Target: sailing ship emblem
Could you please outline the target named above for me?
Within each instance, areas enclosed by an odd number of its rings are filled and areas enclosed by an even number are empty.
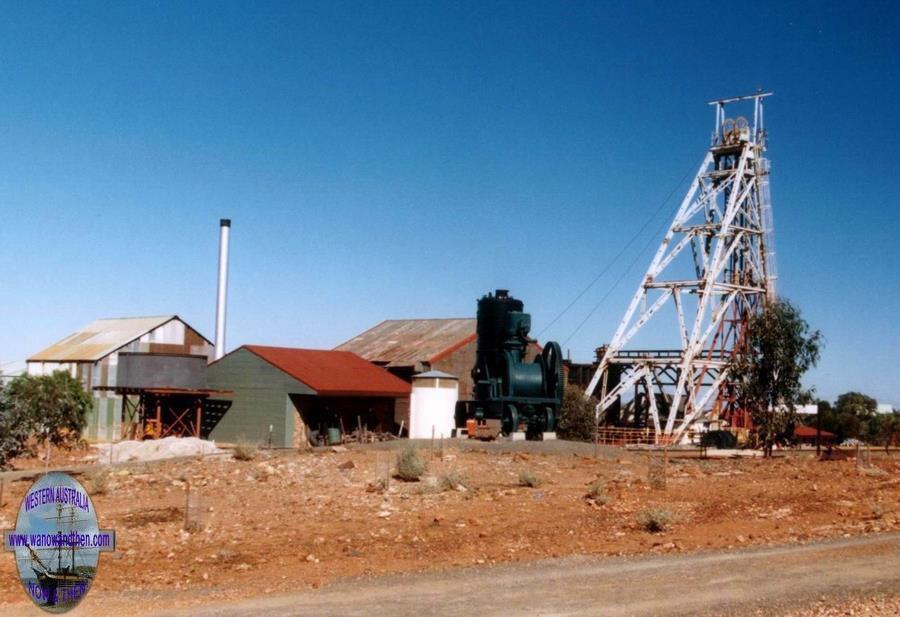
[[[4,549],[15,553],[19,575],[28,596],[41,608],[51,613],[62,613],[74,608],[87,593],[96,575],[100,552],[115,550],[115,531],[99,529],[96,512],[88,494],[77,480],[66,474],[54,472],[45,475],[35,482],[24,497],[18,515],[15,530],[4,531]]]

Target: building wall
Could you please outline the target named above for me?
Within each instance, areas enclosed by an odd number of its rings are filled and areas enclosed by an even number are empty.
[[[316,394],[313,390],[276,368],[246,349],[238,349],[209,366],[207,378],[210,389],[233,390],[229,398],[234,402],[211,433],[209,438],[224,442],[263,445],[268,443],[270,424],[272,427],[272,444],[279,447],[291,447],[293,443],[296,411],[289,394],[308,395]]]
[[[474,385],[471,375],[476,360],[477,340],[473,340],[447,356],[430,365],[430,369],[438,370],[456,376],[459,380],[458,400],[471,400],[474,392]],[[526,352],[526,362],[530,362],[541,353],[541,348],[535,343],[530,343]]]
[[[81,381],[83,385],[94,397],[94,405],[88,416],[84,436],[89,441],[114,441],[120,439],[122,427],[122,397],[110,391],[95,390],[94,387],[115,387],[119,352],[165,352],[204,355],[212,358],[214,346],[188,325],[177,319],[173,319],[95,362],[27,362],[27,373],[34,375],[46,375],[58,370],[65,370]]]
[[[471,373],[476,361],[477,340],[473,340],[449,355],[431,364],[431,369],[441,371],[457,377],[459,381],[458,396],[460,400],[471,400],[473,392],[473,384]]]

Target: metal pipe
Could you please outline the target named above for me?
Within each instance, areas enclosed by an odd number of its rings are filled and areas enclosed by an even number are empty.
[[[220,219],[220,231],[217,298],[216,311],[215,344],[214,358],[217,360],[224,356],[226,341],[226,316],[229,248],[230,230],[231,223],[230,219]]]

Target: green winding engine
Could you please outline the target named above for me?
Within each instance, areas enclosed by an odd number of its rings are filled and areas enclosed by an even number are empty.
[[[465,421],[471,430],[472,426],[481,427],[499,422],[500,430],[506,435],[524,429],[529,438],[539,437],[543,432],[555,431],[564,392],[565,382],[560,344],[553,342],[546,343],[541,353],[531,363],[525,360],[531,326],[531,315],[523,311],[523,302],[509,295],[508,290],[498,289],[494,295],[487,294],[478,301],[477,322],[477,349],[476,364],[472,371],[474,386],[474,400],[460,402],[457,411],[457,424],[462,425]]]

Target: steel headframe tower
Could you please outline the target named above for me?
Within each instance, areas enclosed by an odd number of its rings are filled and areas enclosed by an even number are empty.
[[[638,397],[645,404],[660,443],[676,441],[699,419],[726,420],[733,426],[749,426],[747,412],[737,408],[727,369],[730,360],[744,351],[749,316],[763,309],[767,298],[775,298],[775,269],[773,231],[768,183],[769,165],[764,157],[767,137],[763,120],[763,100],[773,93],[758,93],[754,95],[711,101],[716,117],[712,143],[675,216],[603,356],[586,392],[589,397],[600,384],[598,420],[633,386],[635,394],[634,413],[638,414]],[[673,342],[680,339],[680,349],[632,350],[623,349],[651,320],[660,321],[667,303],[675,308],[668,315]],[[752,107],[752,126],[745,116],[725,119],[725,106],[734,103]]]

